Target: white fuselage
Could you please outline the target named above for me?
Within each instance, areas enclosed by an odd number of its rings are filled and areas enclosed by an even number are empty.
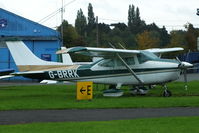
[[[158,84],[160,84],[173,81],[178,79],[180,75],[181,70],[178,67],[178,63],[172,62],[152,61],[148,61],[142,64],[136,64],[129,67],[132,67],[138,77],[143,81],[145,85]],[[117,73],[118,70],[123,70],[127,69],[123,66],[119,67],[106,67],[100,66],[97,64],[91,68],[92,71],[96,71],[106,70],[107,72],[110,71],[115,71],[115,74],[109,74],[103,75],[103,74],[99,76],[94,75],[90,75],[88,80],[85,78],[81,80],[81,78],[80,77],[80,81],[93,81],[94,83],[113,84],[123,84],[130,85],[130,84],[134,85],[138,85],[139,83],[137,79],[129,72],[121,73]]]

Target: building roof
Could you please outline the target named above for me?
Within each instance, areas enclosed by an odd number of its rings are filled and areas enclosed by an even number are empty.
[[[17,37],[24,39],[33,39],[48,40],[52,40],[59,39],[60,37],[60,35],[57,31],[30,20],[15,14],[1,8],[0,9],[0,40],[2,40],[2,38],[19,38]]]

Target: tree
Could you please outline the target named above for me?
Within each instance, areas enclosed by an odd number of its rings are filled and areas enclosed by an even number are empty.
[[[148,24],[146,27],[146,30],[151,31],[159,31],[159,27],[154,23],[150,23],[152,24]]]
[[[135,8],[134,5],[129,5],[128,14],[128,26],[124,23],[118,23],[110,24],[115,27],[110,29],[110,25],[104,23],[99,23],[98,26],[98,31],[95,26],[97,26],[95,20],[93,9],[91,3],[89,3],[88,8],[88,14],[87,19],[84,15],[82,9],[79,9],[77,13],[77,17],[75,21],[75,27],[76,31],[74,31],[74,27],[68,24],[70,26],[69,27],[66,32],[71,31],[71,34],[66,33],[67,37],[65,35],[64,40],[65,38],[64,43],[65,43],[69,46],[81,45],[92,46],[96,46],[97,31],[98,33],[98,40],[100,47],[102,46],[109,47],[108,43],[110,42],[115,43],[120,43],[126,47],[127,48],[131,48],[135,49],[139,47],[140,48],[142,49],[154,47],[164,47],[171,43],[170,42],[170,36],[167,31],[165,27],[161,28],[160,28],[154,23],[147,25],[146,25],[145,21],[141,20],[140,13],[140,11],[138,7]]]
[[[88,10],[88,29],[89,31],[93,29],[95,25],[95,18],[92,5],[93,4],[89,3]]]
[[[170,36],[167,31],[164,25],[163,28],[159,30],[160,36],[160,41],[161,39],[160,46],[160,47],[164,47],[168,45],[170,42]]]
[[[197,47],[197,39],[198,35],[196,30],[193,26],[192,24],[188,24],[188,26],[184,28],[187,28],[186,38],[188,45],[188,49],[192,51],[196,51]]]
[[[134,23],[135,27],[134,31],[135,29],[135,33],[139,33],[139,31],[141,27],[141,21],[139,8],[137,6],[135,13],[135,18]]]
[[[86,18],[83,13],[82,9],[80,7],[80,10],[78,10],[77,15],[77,17],[75,21],[75,28],[76,30],[79,34],[80,35],[85,37],[86,35],[86,31],[87,23]]]
[[[77,43],[75,43],[78,39],[79,38],[78,34],[75,29],[71,24],[68,24],[68,23],[65,19],[62,23],[62,25],[61,25],[56,29],[59,31],[61,31],[61,27],[63,25],[63,45],[67,47],[71,47],[75,45]]]
[[[137,35],[136,38],[136,39],[138,46],[139,49],[145,49],[157,47],[160,42],[159,36],[158,32],[152,31],[154,32],[150,31],[144,31],[144,32]]]
[[[171,40],[169,45],[167,46],[170,47],[184,47],[184,49],[187,45],[187,42],[185,36],[186,36],[186,32],[181,30],[173,30],[175,31],[171,31],[170,36],[171,36]]]
[[[135,30],[134,31],[136,34],[141,33],[144,31],[146,26],[145,21],[142,21],[140,17],[140,12],[138,7],[137,6],[135,13],[136,14],[135,17]]]
[[[114,26],[114,29],[117,28],[122,31],[126,30],[127,29],[127,25],[124,23],[113,23],[115,24],[111,24],[110,26]]]
[[[186,32],[187,31],[179,30],[174,30],[170,32],[170,42],[166,47],[172,48],[173,47],[183,47],[186,51],[187,47],[186,49],[187,45],[187,42],[185,38]],[[174,58],[178,56],[180,56],[178,55],[184,53],[184,51],[178,51],[180,52],[165,53],[163,56],[167,58]]]
[[[128,14],[128,28],[131,30],[129,31],[133,31],[135,27],[134,22],[135,24],[134,20],[135,22],[135,11],[134,7],[135,9],[134,5],[129,5]]]
[[[128,16],[128,27],[130,31],[134,34],[137,34],[143,32],[146,25],[144,21],[141,20],[140,16],[140,12],[138,7],[137,6],[136,11],[134,5],[129,5]]]
[[[103,23],[99,23],[98,26],[98,30],[99,40],[99,44],[102,45],[107,46],[104,44],[108,42],[108,35],[111,30],[108,24]]]

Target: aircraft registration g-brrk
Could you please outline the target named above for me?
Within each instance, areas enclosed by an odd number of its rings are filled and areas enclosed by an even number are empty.
[[[132,93],[143,94],[147,93],[148,89],[153,85],[159,84],[164,86],[163,96],[171,96],[171,92],[167,88],[165,84],[169,82],[177,80],[180,76],[181,72],[193,66],[193,65],[187,62],[182,62],[177,59],[163,59],[158,56],[164,53],[169,52],[180,51],[184,48],[169,48],[159,49],[133,50],[110,48],[81,47],[74,47],[58,51],[57,54],[65,54],[67,55],[72,53],[94,57],[97,57],[98,59],[88,64],[77,64],[72,62],[69,55],[64,63],[58,62],[51,62],[42,60],[34,55],[26,46],[22,41],[7,41],[6,43],[16,64],[18,68],[19,72],[10,73],[13,76],[23,76],[29,78],[42,80],[65,81],[75,82],[82,81],[92,81],[93,83],[106,84],[110,85],[108,90],[104,91],[104,96],[119,96],[123,94],[120,88],[123,85],[128,85],[132,87]],[[186,81],[186,74],[185,79]]]

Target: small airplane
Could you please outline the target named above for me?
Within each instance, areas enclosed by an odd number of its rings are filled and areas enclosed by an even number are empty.
[[[180,51],[184,48],[171,48],[157,49],[135,50],[120,49],[112,48],[105,48],[83,47],[74,47],[58,51],[57,54],[69,54],[73,53],[78,54],[85,55],[93,57],[97,57],[98,59],[91,63],[85,64],[75,64],[70,61],[69,64],[66,61],[62,63],[58,62],[51,62],[42,60],[34,55],[26,46],[22,41],[7,41],[6,43],[16,64],[18,68],[19,72],[10,73],[11,75],[18,76],[23,76],[28,78],[44,80],[57,81],[67,81],[71,82],[86,81],[93,81],[93,83],[106,84],[110,85],[108,90],[104,90],[104,96],[119,96],[124,95],[120,88],[124,85],[132,86],[132,93],[137,94],[144,94],[148,92],[149,88],[154,85],[158,84],[163,85],[164,89],[163,96],[167,97],[171,96],[171,92],[167,88],[166,83],[174,81],[178,79],[182,71],[185,71],[194,65],[187,62],[182,62],[179,60],[163,59],[157,56],[167,52],[171,52]],[[185,74],[185,82],[186,80],[186,72]]]

